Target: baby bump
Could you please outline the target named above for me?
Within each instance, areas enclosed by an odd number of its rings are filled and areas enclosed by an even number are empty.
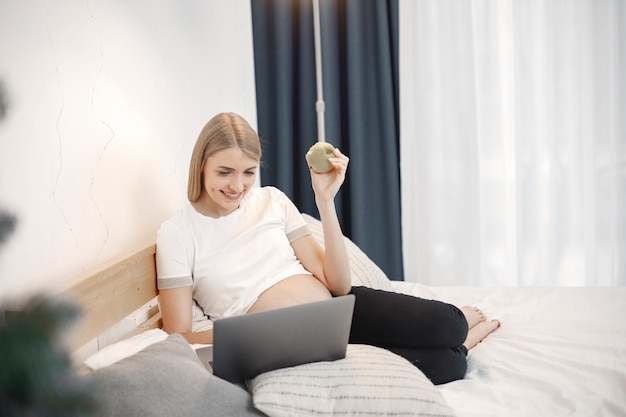
[[[321,282],[311,275],[295,275],[281,281],[263,292],[248,311],[250,313],[291,306],[330,299],[332,296],[328,290]]]

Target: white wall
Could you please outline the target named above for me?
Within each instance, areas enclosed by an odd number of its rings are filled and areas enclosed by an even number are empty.
[[[10,106],[7,117],[0,123],[0,209],[14,214],[18,220],[16,231],[0,250],[0,300],[52,287],[62,286],[101,264],[126,255],[154,241],[159,224],[185,203],[189,155],[201,128],[208,119],[220,111],[237,111],[256,127],[256,110],[250,9],[249,0],[207,1],[3,0],[0,4],[0,81],[4,84]]]

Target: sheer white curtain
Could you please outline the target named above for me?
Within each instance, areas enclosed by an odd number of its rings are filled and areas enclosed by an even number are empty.
[[[432,285],[584,286],[607,286],[626,285],[626,0],[400,0],[401,171],[402,175],[403,245],[405,279]]]

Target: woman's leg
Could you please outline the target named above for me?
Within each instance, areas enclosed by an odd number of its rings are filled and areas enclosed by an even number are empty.
[[[463,378],[467,367],[467,349],[463,344],[468,334],[468,321],[465,313],[453,305],[434,300],[429,300],[403,294],[362,287],[353,287],[351,293],[356,296],[350,339],[350,343],[367,344],[385,348],[403,357],[420,369],[435,384],[440,384]]]
[[[350,343],[367,344],[385,348],[435,349],[440,348],[457,348],[463,344],[468,334],[468,323],[462,311],[453,305],[434,300],[428,300],[408,295],[362,287],[353,287],[351,293],[356,296],[350,339]]]

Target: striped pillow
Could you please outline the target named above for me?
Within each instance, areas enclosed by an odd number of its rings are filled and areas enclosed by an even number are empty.
[[[453,416],[454,412],[446,403],[439,391],[423,373],[403,358],[384,349],[365,345],[348,345],[347,356],[343,359],[331,362],[318,362],[264,373],[247,382],[249,390],[253,397],[253,403],[256,408],[271,417],[296,416],[350,416],[354,415],[399,416]]]
[[[393,291],[391,282],[383,271],[354,243],[350,239],[346,237],[345,242],[347,248],[351,271],[353,286],[362,286],[389,291]],[[320,244],[324,245],[322,226],[321,222],[317,219],[303,212],[303,216],[309,227],[313,236]]]

